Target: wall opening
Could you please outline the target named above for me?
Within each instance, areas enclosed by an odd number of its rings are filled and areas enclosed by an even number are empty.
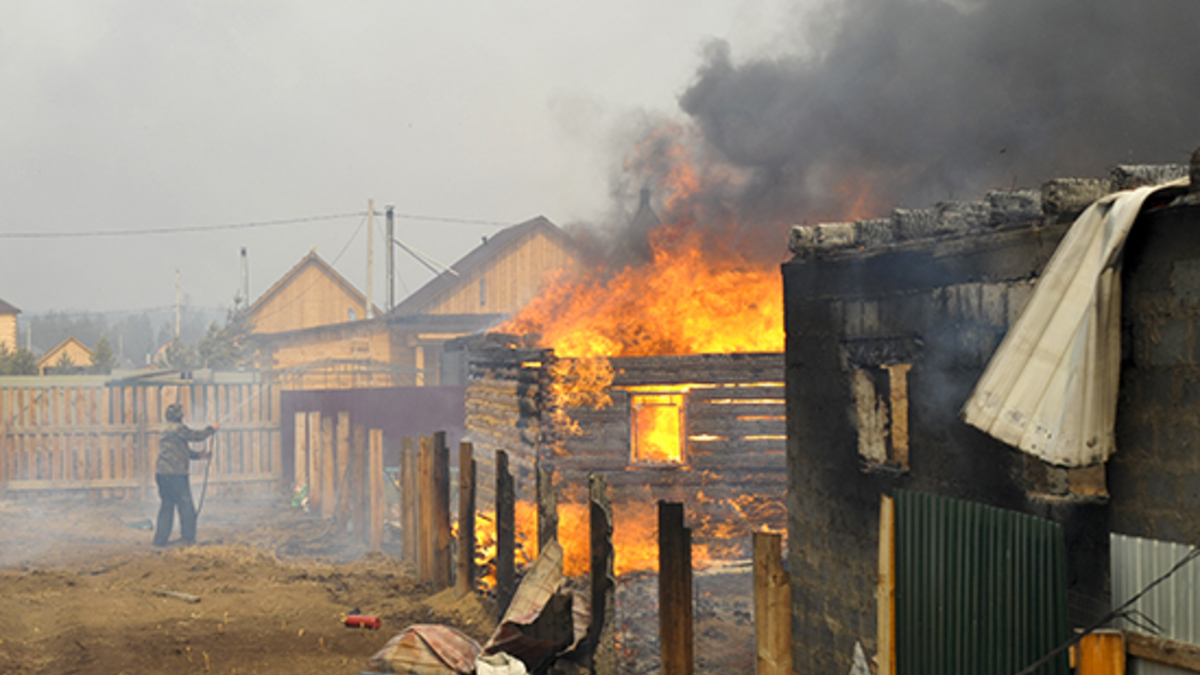
[[[865,469],[869,471],[877,469],[907,471],[909,467],[908,410],[908,375],[912,364],[897,363],[868,368],[856,368],[852,370],[852,386],[855,402],[854,414],[858,432],[858,450]]]
[[[680,464],[685,463],[685,435],[686,423],[684,409],[685,396],[681,393],[642,393],[630,395],[631,448],[631,463]]]

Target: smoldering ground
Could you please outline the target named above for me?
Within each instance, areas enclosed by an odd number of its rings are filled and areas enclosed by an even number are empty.
[[[1200,90],[1190,84],[1200,56],[1194,28],[1200,24],[1200,4],[1186,0],[1131,3],[1114,0],[852,0],[801,10],[781,39],[790,48],[768,55],[740,57],[729,44],[718,40],[706,44],[694,79],[679,96],[692,157],[701,158],[707,183],[686,204],[698,222],[734,216],[743,228],[881,216],[895,206],[925,207],[939,200],[977,198],[988,189],[1035,186],[1057,176],[1100,176],[1119,163],[1184,163],[1200,138]],[[640,136],[618,171],[613,190],[629,205],[644,184],[654,188],[662,207],[678,155],[669,144],[654,143],[663,133],[663,119],[645,118]]]

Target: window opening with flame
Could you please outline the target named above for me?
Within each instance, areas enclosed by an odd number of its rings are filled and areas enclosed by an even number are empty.
[[[639,393],[630,395],[631,447],[631,462],[641,464],[683,464],[685,460],[685,393]]]

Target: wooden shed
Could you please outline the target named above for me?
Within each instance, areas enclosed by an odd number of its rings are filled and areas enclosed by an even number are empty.
[[[61,368],[60,363],[70,363],[68,370],[58,374],[70,374],[86,368],[91,365],[92,350],[75,337],[68,337],[43,355],[36,363],[39,374],[45,375],[54,370]]]

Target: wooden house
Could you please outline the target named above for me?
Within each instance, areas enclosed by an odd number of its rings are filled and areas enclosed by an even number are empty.
[[[21,312],[18,308],[0,299],[0,346],[6,347],[9,351],[15,351],[18,346],[18,332],[17,315]]]
[[[318,255],[314,249],[282,277],[249,308],[248,316],[254,334],[279,333],[367,319],[367,305],[365,296]]]
[[[36,363],[39,374],[44,375],[54,372],[61,374],[69,374],[91,366],[92,350],[75,337],[68,337],[56,346],[46,352]],[[62,365],[66,363],[70,364],[64,372]]]

